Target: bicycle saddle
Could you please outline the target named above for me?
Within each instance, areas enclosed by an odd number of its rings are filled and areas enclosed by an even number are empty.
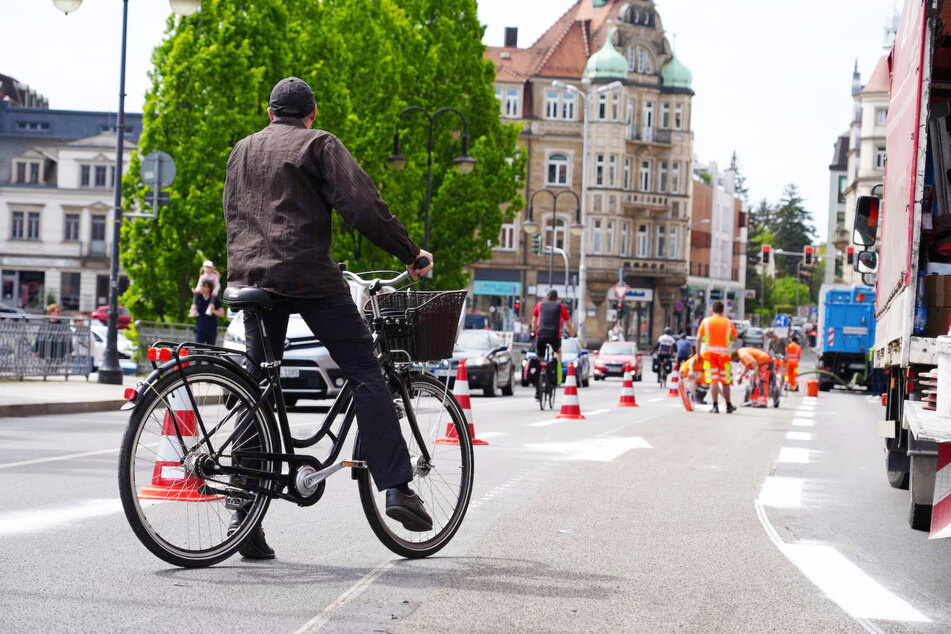
[[[254,287],[227,287],[224,292],[224,301],[234,310],[249,309],[265,310],[270,308],[272,304],[272,299],[270,293],[266,290]]]

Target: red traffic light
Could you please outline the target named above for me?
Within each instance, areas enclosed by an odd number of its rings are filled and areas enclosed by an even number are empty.
[[[847,249],[846,258],[847,264],[853,264],[854,260],[854,248],[852,247],[848,247]]]
[[[770,255],[771,247],[770,245],[762,245],[762,264],[768,264]]]
[[[813,264],[813,246],[806,246],[804,250],[804,264],[808,266]]]

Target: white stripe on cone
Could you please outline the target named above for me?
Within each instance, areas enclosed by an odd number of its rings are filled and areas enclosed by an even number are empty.
[[[668,396],[673,397],[680,397],[678,388],[679,378],[679,374],[673,373],[668,376]]]
[[[580,410],[580,404],[577,391],[577,381],[574,368],[576,364],[572,363],[568,365],[568,375],[564,386],[562,407],[559,414],[555,418],[580,419],[585,419]]]
[[[619,403],[616,405],[619,407],[637,407],[633,386],[632,374],[629,363],[625,363],[621,395]]]

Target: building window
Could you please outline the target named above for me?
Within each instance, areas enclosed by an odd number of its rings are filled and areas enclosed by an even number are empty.
[[[661,121],[660,126],[662,129],[666,129],[670,127],[670,104],[665,102],[661,106]]]
[[[16,126],[17,130],[28,130],[32,131],[43,130],[49,130],[49,122],[23,121],[19,121]]]
[[[546,91],[545,114],[546,119],[555,119],[574,120],[575,116],[575,98],[573,94],[565,93],[560,93],[556,91]]]
[[[886,148],[880,146],[876,148],[875,163],[875,169],[884,169],[886,160]]]
[[[678,255],[678,230],[676,226],[672,226],[669,231],[668,238],[668,257],[671,259],[677,259]]]
[[[500,250],[511,251],[515,251],[515,241],[516,231],[514,222],[512,223],[505,223],[501,225],[499,242],[496,248]]]
[[[594,219],[592,222],[592,252],[596,254],[602,254],[602,220],[598,219]]]
[[[845,203],[845,194],[847,187],[847,176],[841,174],[838,178],[838,192],[837,201],[840,205]]]
[[[15,173],[14,182],[21,184],[40,184],[40,173],[41,163],[37,161],[14,161]]]
[[[613,154],[609,156],[608,173],[608,185],[613,188],[617,186],[617,155]]]
[[[559,93],[554,91],[548,91],[546,94],[546,103],[545,116],[549,119],[557,119],[559,115]]]
[[[609,220],[606,225],[606,240],[605,238],[606,253],[610,255],[614,255],[615,249],[615,238],[616,220]]]
[[[566,120],[575,120],[575,96],[572,94],[561,94],[562,106],[562,118]]]
[[[13,211],[11,218],[11,233],[10,235],[11,239],[24,239],[24,224],[25,214],[21,211]]]
[[[607,103],[608,95],[605,93],[600,93],[598,96],[598,105],[597,118],[601,120],[607,120]]]
[[[637,257],[641,258],[645,258],[649,257],[649,226],[646,224],[642,224],[638,226],[637,237]]]
[[[620,256],[627,257],[630,253],[630,222],[625,220],[622,224]]]
[[[643,107],[643,126],[648,129],[653,128],[654,124],[653,120],[654,112],[654,105],[652,101],[645,101]]]
[[[565,242],[566,229],[564,220],[556,218],[554,225],[554,246],[568,251]],[[546,246],[552,246],[552,218],[550,217],[546,220],[544,241]]]
[[[653,61],[649,52],[643,46],[629,46],[627,50],[627,54],[629,70],[633,72],[644,73],[650,74],[654,72]]]
[[[646,160],[641,162],[640,173],[640,190],[643,192],[647,192],[651,191],[651,160]]]
[[[79,310],[81,274],[78,272],[61,272],[60,299],[60,303],[65,310]]]
[[[659,164],[659,191],[663,192],[667,192],[667,162],[662,160]]]
[[[624,160],[623,171],[623,190],[631,190],[631,158],[626,156]]]
[[[90,255],[99,256],[105,255],[106,216],[98,214],[91,216],[90,235]]]
[[[495,89],[495,96],[498,101],[499,101],[500,105],[500,111],[501,109],[501,103],[503,100],[503,92],[501,88],[497,87]]]
[[[600,186],[604,186],[604,164],[605,158],[603,153],[597,153],[595,156],[595,185]]]
[[[603,211],[603,198],[602,194],[592,194],[592,211],[597,212]]]
[[[683,115],[684,109],[682,104],[678,104],[675,106],[674,125],[675,129],[679,130],[683,128]]]
[[[680,193],[681,191],[680,183],[681,179],[681,175],[680,170],[681,166],[680,162],[673,162],[672,165],[671,184],[673,193]]]
[[[81,175],[81,187],[89,187],[91,178],[91,165],[81,165],[80,171]]]
[[[626,135],[629,139],[634,137],[634,113],[636,100],[633,96],[628,98],[626,110]]]
[[[504,106],[504,116],[509,117],[518,117],[520,113],[519,104],[519,93],[518,89],[512,88],[506,89],[506,96]]]
[[[887,108],[875,108],[875,120],[877,126],[883,126],[886,124],[887,114]]]
[[[96,165],[94,169],[94,186],[98,188],[102,188],[106,187],[106,182],[107,170],[106,166],[102,165]]]
[[[615,92],[611,97],[611,121],[619,121],[620,117],[620,96]]]
[[[553,154],[548,157],[547,184],[552,185],[567,185],[569,181],[569,162],[568,157],[564,154]]]
[[[77,213],[66,213],[64,217],[64,241],[69,242],[75,242],[79,240],[79,233],[80,215]]]
[[[40,181],[40,163],[36,162],[31,162],[29,165],[29,184],[38,184]]]
[[[656,231],[656,247],[655,258],[664,258],[665,248],[665,227],[662,225],[658,225]]]
[[[26,215],[26,227],[25,236],[22,235],[22,219],[21,221],[21,237],[27,240],[39,240],[40,234],[39,232],[40,228],[40,212],[28,212]],[[21,219],[22,217],[22,211],[21,214]]]
[[[26,183],[26,163],[22,162],[18,162],[16,165],[16,174],[14,182],[17,183]]]

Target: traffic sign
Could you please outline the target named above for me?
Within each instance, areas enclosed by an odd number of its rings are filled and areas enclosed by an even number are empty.
[[[621,284],[617,284],[613,286],[615,295],[618,300],[624,300],[630,288],[630,285]]]
[[[170,155],[161,151],[154,151],[143,157],[140,172],[143,182],[154,189],[163,189],[171,185],[174,181],[176,174],[176,169],[174,161]]]
[[[775,318],[774,323],[774,328],[788,328],[790,323],[789,315],[781,314]]]

